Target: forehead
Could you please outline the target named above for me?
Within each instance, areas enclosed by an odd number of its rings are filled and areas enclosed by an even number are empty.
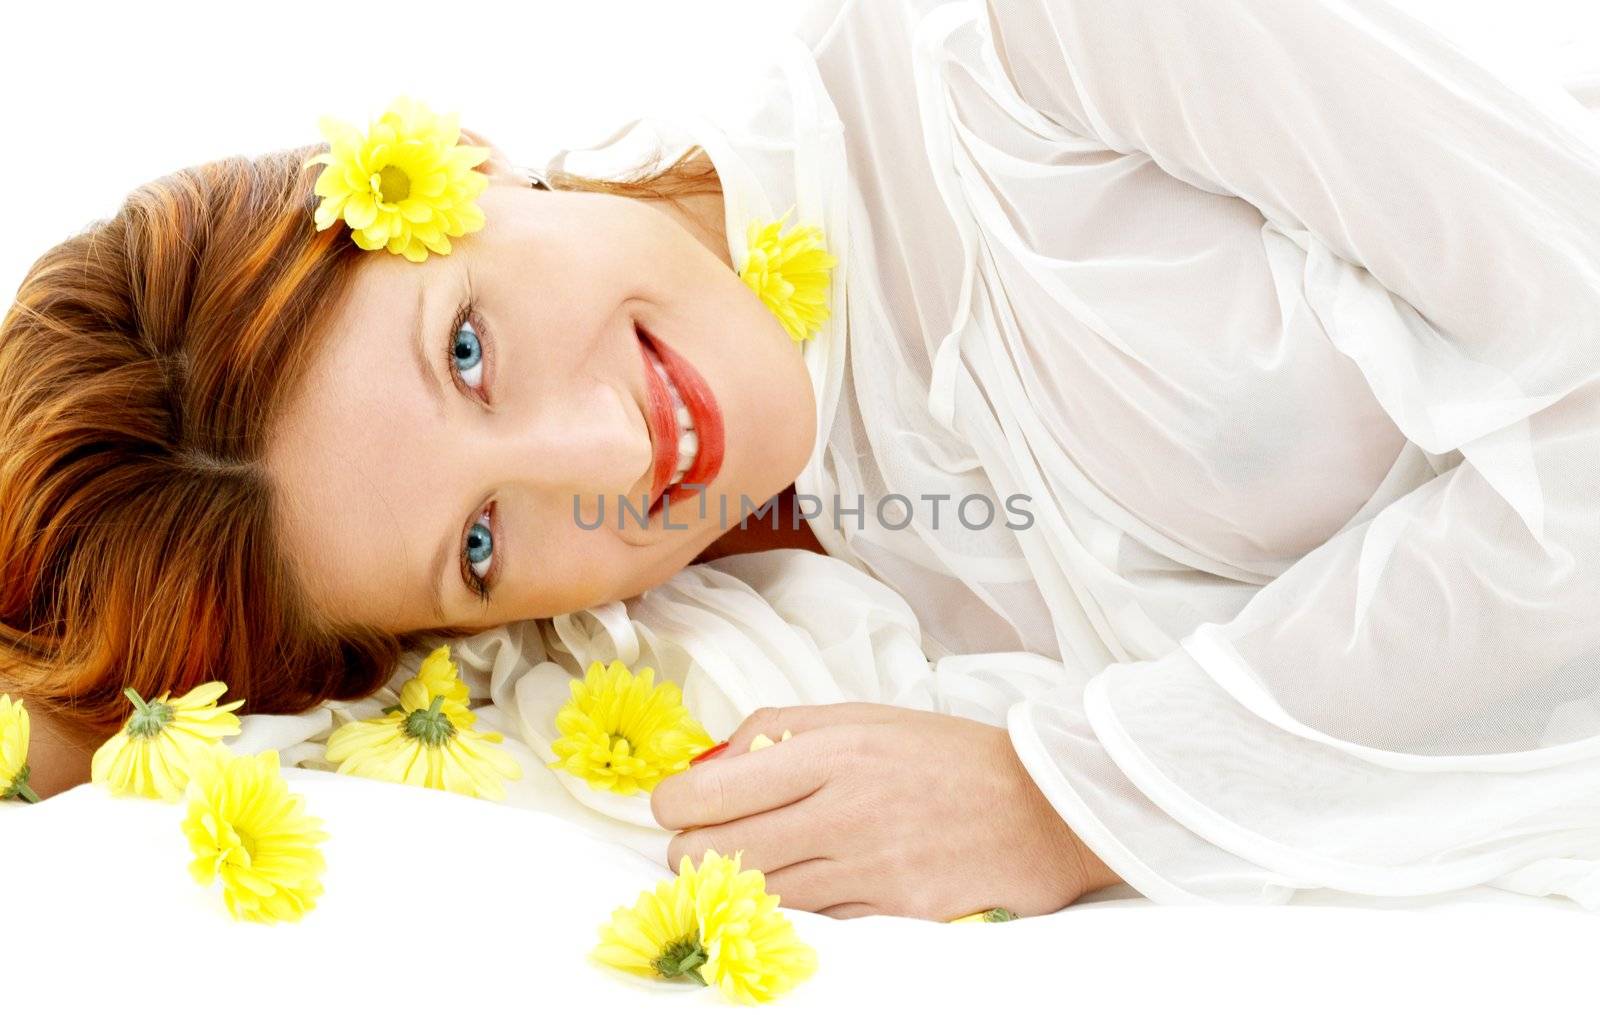
[[[369,620],[413,613],[431,542],[423,546],[418,518],[430,495],[422,446],[438,414],[416,366],[413,337],[420,296],[437,285],[424,279],[428,268],[391,255],[375,256],[359,267],[350,287],[311,342],[305,372],[276,417],[267,447],[266,466],[274,484],[282,544],[320,607],[331,614]]]

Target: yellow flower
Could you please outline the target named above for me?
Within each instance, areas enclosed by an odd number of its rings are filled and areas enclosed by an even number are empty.
[[[458,728],[474,728],[478,716],[471,711],[468,686],[460,680],[457,666],[450,658],[450,649],[447,643],[436,648],[423,662],[415,679],[421,682],[423,690],[422,700],[430,703],[435,696],[444,696],[442,714]]]
[[[625,971],[670,979],[685,975],[700,983],[716,985],[727,998],[744,1003],[767,1002],[785,993],[815,972],[815,950],[799,940],[787,918],[777,910],[779,898],[764,891],[764,877],[759,870],[740,870],[741,854],[729,859],[707,849],[698,870],[687,855],[679,861],[679,875],[641,893],[633,908],[616,908],[609,922],[600,929],[600,942],[591,953],[595,959]]]
[[[313,191],[322,199],[314,214],[319,232],[342,218],[351,228],[353,241],[364,250],[386,249],[415,262],[425,262],[429,251],[446,256],[452,250],[448,236],[461,236],[482,228],[485,219],[475,200],[489,184],[487,175],[472,170],[492,154],[487,146],[459,145],[458,114],[436,115],[423,104],[402,95],[362,134],[354,127],[325,116],[318,124],[331,149],[307,159],[302,167],[323,163]]]
[[[702,972],[707,983],[718,986],[725,996],[745,1004],[773,1000],[810,976],[816,969],[816,952],[798,938],[788,918],[778,911],[779,897],[765,893],[763,872],[756,870],[740,870],[741,853],[727,859],[708,850],[702,861],[695,892],[696,910],[706,957]]]
[[[236,756],[223,747],[214,746],[198,761],[188,788],[188,812],[181,825],[194,854],[189,871],[202,886],[221,878],[226,906],[236,919],[263,922],[299,920],[323,891],[319,878],[326,865],[318,844],[327,839],[320,819],[304,813],[304,798],[289,792],[275,750],[251,756]]]
[[[239,719],[230,713],[244,704],[242,699],[218,706],[217,701],[227,690],[226,683],[214,681],[202,684],[175,700],[169,701],[167,692],[147,703],[133,688],[125,688],[124,693],[134,704],[134,711],[120,731],[104,743],[92,757],[91,780],[118,794],[127,793],[172,801],[178,798],[189,781],[191,767],[224,737],[239,733]]]
[[[1011,911],[1002,907],[997,907],[971,914],[948,921],[952,923],[987,923],[1008,922],[1019,918]]]
[[[763,733],[759,733],[754,736],[748,748],[749,752],[774,746],[776,742]],[[779,742],[783,741],[787,741],[792,738],[792,731],[785,729],[782,734]]]
[[[590,665],[583,680],[570,680],[571,696],[558,714],[555,724],[562,735],[550,745],[558,760],[549,765],[585,779],[591,788],[625,794],[651,791],[665,776],[684,770],[694,756],[712,745],[713,741],[682,704],[680,689],[669,681],[653,686],[654,670],[644,666],[636,676],[619,659],[607,667],[596,661]]]
[[[466,707],[467,691],[448,659],[447,645],[431,654],[417,675],[402,686],[399,709],[384,716],[345,724],[328,737],[326,759],[339,764],[338,772],[499,800],[506,796],[500,779],[517,779],[522,775],[519,764],[501,749],[491,746],[504,741],[501,733],[475,731],[476,716]]]
[[[29,717],[21,698],[13,701],[8,694],[0,694],[0,799],[19,798],[33,804],[40,800],[28,784],[29,768],[27,761],[30,733]]]
[[[628,972],[671,979],[685,974],[703,985],[704,981],[697,968],[706,960],[700,938],[695,903],[696,876],[691,862],[686,856],[680,863],[680,876],[660,881],[653,889],[641,892],[633,908],[618,907],[600,931],[600,942],[590,954],[597,960]]]
[[[825,250],[821,228],[814,225],[784,227],[784,222],[795,209],[792,205],[778,220],[766,223],[753,222],[748,225],[747,257],[738,274],[777,316],[794,341],[807,340],[829,317],[830,270],[838,261]]]

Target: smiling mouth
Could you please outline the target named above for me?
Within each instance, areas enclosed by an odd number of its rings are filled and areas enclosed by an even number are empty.
[[[684,490],[685,485],[709,485],[721,467],[724,451],[723,417],[708,384],[687,360],[639,326],[637,330],[642,355],[647,366],[646,386],[649,403],[647,415],[653,453],[650,513],[686,494],[694,495],[698,490]]]

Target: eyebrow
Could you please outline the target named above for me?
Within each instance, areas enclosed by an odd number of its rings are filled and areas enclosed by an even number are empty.
[[[414,314],[411,343],[417,368],[424,387],[431,395],[441,417],[445,413],[444,397],[440,389],[440,382],[432,367],[427,351],[425,328],[426,285],[419,284]],[[441,627],[447,623],[443,603],[442,588],[452,540],[448,533],[439,546],[427,571],[429,587],[424,591],[424,597],[431,605],[433,616]]]

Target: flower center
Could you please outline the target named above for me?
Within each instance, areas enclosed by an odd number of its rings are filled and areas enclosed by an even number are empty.
[[[664,978],[670,979],[686,974],[704,986],[705,982],[697,968],[708,959],[696,931],[688,936],[667,945],[653,963],[654,968]]]
[[[386,165],[379,173],[379,199],[388,203],[397,203],[409,197],[411,182],[408,174],[396,165]]]
[[[174,711],[170,705],[160,701],[148,703],[132,688],[124,688],[124,693],[135,706],[135,712],[128,722],[127,732],[130,737],[139,738],[151,738],[159,734],[174,718]]]
[[[619,734],[612,734],[609,740],[609,753],[614,756],[619,755],[626,756],[631,754],[631,745],[629,741],[626,737]]]
[[[246,834],[236,825],[223,824],[219,830],[217,840],[217,853],[222,863],[233,868],[250,869],[253,865],[255,846],[253,839]]]
[[[442,714],[444,695],[437,695],[433,699],[428,708],[415,710],[407,715],[403,728],[405,735],[421,741],[427,746],[432,747],[441,745],[451,739],[456,733],[455,728],[448,718]]]

